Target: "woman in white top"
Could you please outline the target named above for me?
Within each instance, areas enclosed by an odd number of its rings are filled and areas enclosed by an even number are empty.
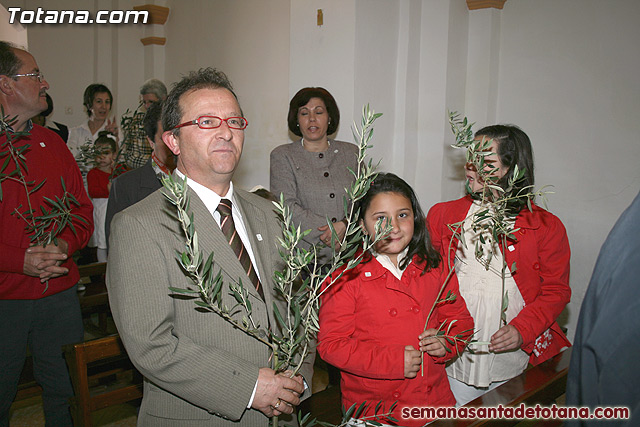
[[[109,118],[113,101],[113,97],[108,87],[102,84],[91,84],[85,90],[83,100],[83,104],[86,109],[88,120],[78,126],[71,129],[69,135],[68,146],[77,161],[81,150],[80,147],[87,143],[87,141],[95,142],[98,137],[100,131],[106,130],[115,136],[118,141],[118,126],[115,118]],[[79,165],[84,177],[93,166],[81,161]]]

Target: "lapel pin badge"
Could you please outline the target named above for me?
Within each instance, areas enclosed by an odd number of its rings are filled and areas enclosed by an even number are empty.
[[[256,234],[256,237],[258,241],[263,241],[263,239],[261,235],[262,234],[257,233],[259,234]]]

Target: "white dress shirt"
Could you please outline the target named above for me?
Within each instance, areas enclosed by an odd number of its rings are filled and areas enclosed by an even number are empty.
[[[250,257],[252,263],[258,277],[262,282],[248,235],[243,219],[242,214],[239,209],[236,201],[233,195],[233,184],[231,181],[227,194],[223,197],[206,187],[187,177],[187,184],[199,197],[203,202],[208,210],[212,215],[218,226],[220,226],[221,216],[217,209],[220,201],[224,198],[232,201],[232,215],[236,230]],[[181,179],[185,178],[184,174],[176,169],[176,173]]]

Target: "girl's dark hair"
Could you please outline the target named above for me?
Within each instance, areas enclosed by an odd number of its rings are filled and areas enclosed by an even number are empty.
[[[396,193],[401,195],[408,199],[411,203],[414,217],[414,234],[408,246],[408,252],[406,257],[399,266],[402,270],[405,268],[416,254],[421,261],[425,262],[425,268],[422,274],[424,274],[432,268],[437,268],[441,260],[440,254],[433,248],[426,225],[425,216],[420,206],[416,195],[412,188],[402,179],[396,175],[391,173],[379,173],[371,184],[370,188],[362,199],[360,199],[357,205],[359,219],[363,221],[367,211],[374,197],[381,193]],[[364,262],[370,261],[371,255],[369,254],[365,254]]]
[[[494,139],[497,143],[497,153],[502,164],[509,169],[507,172],[496,184],[506,190],[509,181],[513,176],[516,164],[520,170],[524,170],[524,176],[515,183],[513,192],[516,194],[527,187],[533,187],[534,183],[534,162],[531,142],[527,134],[518,127],[514,125],[493,125],[482,128],[475,133],[476,138],[483,136],[490,139]],[[526,204],[526,200],[513,200],[507,208],[515,213],[519,212]]]
[[[91,107],[92,109],[94,99],[97,93],[106,93],[108,94],[111,105],[113,105],[113,97],[111,92],[108,87],[102,84],[90,84],[85,90],[83,97],[83,103],[86,109],[87,115],[91,118]]]
[[[294,134],[301,137],[302,133],[298,126],[298,119],[297,117],[299,108],[305,106],[311,98],[318,98],[322,99],[326,107],[327,113],[330,119],[328,124],[327,135],[333,135],[337,130],[340,119],[340,113],[334,97],[325,89],[321,87],[307,87],[298,91],[291,100],[288,115],[288,126],[290,131]]]
[[[100,131],[98,135],[98,137],[94,142],[94,146],[97,145],[109,145],[113,153],[117,153],[117,145],[116,141],[111,133],[107,131]]]

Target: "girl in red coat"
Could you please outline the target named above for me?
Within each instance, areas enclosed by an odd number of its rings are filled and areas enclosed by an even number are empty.
[[[515,239],[507,239],[505,252],[497,246],[492,250],[493,256],[475,254],[475,247],[481,236],[471,228],[472,215],[487,208],[482,196],[487,190],[472,163],[465,166],[468,195],[461,199],[435,205],[429,212],[427,220],[434,246],[455,265],[461,293],[475,322],[477,333],[474,338],[489,345],[469,345],[475,353],[465,352],[446,368],[458,405],[463,405],[523,372],[529,362],[535,365],[555,355],[570,344],[555,321],[570,299],[569,276],[570,251],[565,228],[557,217],[532,203],[532,210],[528,208],[524,200],[514,202],[508,209],[514,221]],[[514,193],[534,185],[534,169],[531,143],[527,135],[515,126],[496,125],[483,128],[476,133],[476,139],[483,138],[491,143],[490,154],[485,157],[485,165],[492,165],[489,175],[496,179],[495,184],[506,189],[515,167],[526,172],[516,183]],[[461,222],[465,224],[463,228],[466,245],[461,244],[447,225]],[[503,300],[502,273],[503,257],[506,257],[506,275],[504,291],[507,295],[506,320],[502,316],[501,309]]]
[[[379,174],[359,204],[360,223],[367,235],[374,235],[376,222],[381,218],[392,226],[389,236],[375,244],[375,249],[365,254],[361,263],[346,273],[323,294],[319,317],[318,350],[321,358],[341,370],[341,388],[343,404],[348,408],[353,404],[370,403],[367,409],[359,417],[373,419],[377,403],[382,402],[377,413],[385,413],[397,401],[392,417],[396,420],[384,418],[380,421],[407,426],[420,426],[431,420],[423,415],[412,418],[417,413],[413,408],[453,406],[455,402],[446,377],[444,362],[464,350],[464,342],[434,337],[443,322],[448,335],[468,338],[473,328],[473,323],[462,298],[436,304],[433,313],[425,325],[429,313],[447,276],[445,266],[439,255],[431,246],[422,211],[415,194],[408,184],[394,174]],[[446,296],[449,291],[458,295],[457,279],[452,275],[441,296]]]

